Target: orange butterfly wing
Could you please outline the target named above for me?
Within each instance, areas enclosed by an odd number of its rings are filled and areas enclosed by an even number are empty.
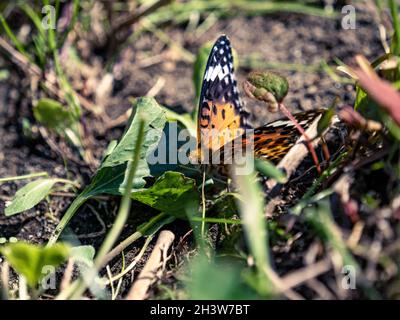
[[[245,150],[250,141],[254,141],[254,156],[267,159],[273,162],[280,161],[301,136],[291,120],[283,119],[272,122],[255,129],[250,137],[244,130],[251,128],[248,122],[248,113],[241,104],[238,93],[234,72],[232,51],[229,40],[226,36],[222,34],[215,43],[209,56],[204,75],[199,105],[197,137],[197,149],[194,156],[201,163],[209,163],[214,153],[223,158],[224,163],[232,163],[232,157],[238,149]],[[305,131],[325,110],[319,109],[293,114]],[[227,149],[231,152],[224,154]]]
[[[301,135],[292,122],[288,119],[280,119],[255,129],[253,138],[254,142],[254,155],[259,158],[263,158],[275,163],[281,160],[300,137]],[[297,113],[293,115],[294,117],[303,128],[305,131],[309,128],[311,124],[318,120],[325,111],[324,109],[316,109],[318,110],[313,110]]]
[[[199,112],[198,116],[197,149],[197,156],[201,163],[213,153],[218,150],[225,144],[242,135],[249,126],[247,123],[248,113],[243,107],[240,102],[237,87],[237,83],[234,76],[233,57],[229,39],[223,35],[217,40],[212,49],[208,60],[204,76],[200,98]]]

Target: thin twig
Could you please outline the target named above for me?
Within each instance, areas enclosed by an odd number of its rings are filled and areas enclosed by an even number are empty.
[[[2,293],[2,299],[8,299],[9,291],[9,276],[10,270],[9,265],[7,261],[4,261],[1,266],[0,281]]]
[[[108,280],[103,284],[108,285],[109,285],[111,281],[115,281],[121,279],[122,279],[122,277],[128,273],[133,269],[143,256],[149,244],[153,238],[153,236],[149,236],[146,240],[145,243],[139,253],[129,265],[127,268],[120,273],[114,276],[109,280]]]
[[[289,274],[282,277],[282,281],[286,288],[294,288],[309,280],[313,279],[322,274],[330,270],[331,268],[331,263],[329,259],[326,259],[294,271]]]
[[[74,262],[72,258],[70,258],[65,269],[64,273],[60,286],[60,292],[67,289],[67,287],[69,287],[72,277],[73,270],[74,266]]]
[[[123,30],[128,28],[132,25],[139,21],[142,17],[147,16],[162,7],[167,5],[173,1],[171,0],[160,0],[150,6],[144,5],[137,9],[135,12],[128,16],[120,20],[115,20],[117,21],[113,26],[109,34],[109,38],[114,37],[115,37],[115,34]]]
[[[147,262],[134,283],[129,292],[126,298],[128,300],[144,300],[150,287],[157,279],[157,274],[164,261],[165,255],[168,250],[172,244],[174,240],[175,236],[172,232],[167,230],[161,231],[153,250]]]

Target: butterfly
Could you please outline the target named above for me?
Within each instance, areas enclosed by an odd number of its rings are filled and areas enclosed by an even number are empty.
[[[197,148],[190,158],[196,158],[199,163],[207,165],[214,164],[216,158],[218,165],[227,163],[234,158],[235,150],[240,149],[244,150],[251,142],[253,155],[257,158],[263,158],[275,163],[282,159],[299,138],[300,134],[295,126],[290,120],[284,119],[277,120],[257,128],[253,129],[249,122],[249,113],[241,102],[234,73],[234,65],[231,45],[227,36],[223,35],[217,39],[211,50],[206,66],[200,95],[197,124]],[[297,113],[293,115],[299,123],[305,130],[320,117],[325,110],[320,109]],[[228,156],[226,150],[230,151]]]

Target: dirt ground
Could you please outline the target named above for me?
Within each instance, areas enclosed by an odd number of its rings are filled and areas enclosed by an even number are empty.
[[[288,63],[309,66],[318,66],[322,60],[333,66],[336,58],[350,65],[356,53],[362,53],[372,60],[383,53],[373,13],[364,7],[357,9],[357,30],[344,30],[341,26],[341,20],[294,14],[277,14],[259,17],[235,17],[220,21],[200,37],[191,37],[191,33],[183,32],[184,26],[167,27],[163,30],[177,43],[194,54],[204,42],[215,40],[219,34],[224,33],[230,37],[233,46],[242,58],[256,55],[268,63]],[[194,109],[194,90],[192,84],[192,64],[179,58],[171,49],[149,32],[128,45],[117,55],[113,66],[107,70],[101,56],[97,56],[89,49],[81,53],[89,65],[99,70],[100,78],[107,72],[111,72],[114,78],[112,92],[104,104],[107,114],[112,118],[116,118],[131,107],[130,98],[146,95],[161,78],[166,81],[155,97],[159,103],[180,112]],[[0,177],[21,175],[33,172],[46,171],[51,176],[73,179],[84,185],[90,181],[93,170],[79,161],[63,160],[37,132],[32,114],[29,95],[29,83],[23,73],[0,58],[0,67],[7,66],[11,73],[8,80],[0,82]],[[5,204],[26,181],[19,181],[0,185],[0,237],[13,237],[44,244],[74,196],[52,196],[50,204],[45,202],[26,212],[9,218],[3,215]],[[312,72],[276,70],[288,77],[290,90],[285,102],[293,110],[304,110],[329,106],[337,95],[341,98],[341,104],[352,104],[355,96],[354,86],[337,83],[322,71]],[[111,198],[107,203],[90,200],[70,222],[69,229],[84,243],[99,245],[114,218],[119,200]],[[99,160],[109,141],[120,138],[124,126],[120,125],[105,131],[94,116],[89,113],[84,118],[89,135],[94,137],[94,155]],[[140,222],[154,212],[143,205],[135,204],[132,215],[124,231],[123,237],[132,233]],[[299,263],[303,250],[294,248],[288,254],[278,243],[275,260],[285,271],[289,256],[293,268]],[[255,124],[264,124],[278,116],[269,114],[263,106],[249,103],[252,120]],[[172,227],[177,236],[176,245],[189,228],[186,222],[178,222]],[[23,123],[28,119],[34,136],[24,136]],[[135,246],[125,252],[127,263],[139,251]],[[251,69],[247,67],[238,69],[239,84]],[[115,259],[112,271],[120,270],[120,259]],[[125,280],[123,287],[129,288],[129,280]]]

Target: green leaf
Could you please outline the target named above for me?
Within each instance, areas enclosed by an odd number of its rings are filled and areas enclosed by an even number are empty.
[[[84,245],[80,246],[72,247],[70,251],[70,256],[76,261],[78,261],[83,262],[87,264],[91,264],[93,261],[95,254],[95,250],[93,246],[89,245]]]
[[[108,194],[121,195],[126,183],[128,162],[131,158],[132,152],[136,142],[138,131],[139,117],[134,116],[130,120],[126,130],[122,138],[116,146],[109,150],[91,183],[82,193],[85,197],[89,197],[102,194]],[[147,157],[157,146],[162,135],[166,120],[164,112],[158,104],[153,98],[141,98],[137,101],[136,108],[136,113],[144,116],[145,124],[144,134],[145,138],[141,146],[140,158],[133,182],[133,191],[142,188],[145,184],[144,178],[150,176],[150,170],[147,161]]]
[[[76,120],[70,110],[66,108],[59,102],[48,98],[44,98],[39,100],[35,106],[34,105],[33,111],[35,118],[38,122],[49,128],[57,130],[63,130],[63,129],[71,126]]]
[[[276,180],[279,183],[284,183],[286,180],[286,176],[284,172],[283,172],[270,162],[265,160],[259,159],[255,159],[255,163],[256,169],[260,172],[265,176]]]
[[[17,191],[10,205],[7,206],[5,210],[5,215],[10,216],[24,211],[29,209],[33,207],[45,198],[50,192],[53,186],[58,180],[56,179],[40,179],[34,181],[27,184],[22,188]]]
[[[386,112],[373,100],[370,97],[361,87],[357,86],[356,93],[357,91],[356,99],[354,107],[360,114],[366,118],[383,123],[388,129],[392,136],[398,140],[400,140],[400,128],[395,122],[391,116]],[[396,87],[396,82],[394,86]]]
[[[335,113],[335,108],[336,102],[334,102],[334,104],[324,112],[321,118],[318,122],[317,127],[318,136],[322,135],[329,127],[332,119]]]
[[[139,99],[136,105],[137,113],[142,115],[145,121],[145,130],[144,132],[145,138],[143,142],[140,154],[140,160],[135,175],[133,189],[141,188],[145,185],[145,181],[143,178],[150,175],[150,171],[146,159],[150,152],[156,148],[160,139],[166,122],[165,113],[154,99],[145,97]],[[131,158],[132,152],[135,145],[138,134],[139,127],[138,125],[139,121],[138,117],[134,117],[124,134],[122,138],[109,155],[105,158],[98,171],[101,176],[104,172],[106,170],[124,165],[124,168],[121,168],[120,173],[121,175],[123,171],[122,181],[124,185],[126,165]],[[123,188],[121,184],[120,188],[110,193],[117,193],[122,194]]]
[[[139,201],[156,209],[176,217],[185,218],[188,203],[193,202],[199,202],[199,194],[194,180],[186,177],[182,174],[177,172],[167,172],[159,178],[152,187],[139,191],[133,192],[131,196],[133,199]]]
[[[147,157],[159,143],[166,122],[166,118],[163,110],[154,99],[145,97],[137,100],[136,107],[136,114],[130,118],[123,136],[118,144],[109,149],[100,167],[91,182],[75,200],[68,209],[50,239],[48,245],[55,243],[65,227],[81,205],[88,199],[94,196],[105,194],[122,195],[128,174],[128,163],[131,159],[133,150],[136,143],[141,116],[144,120],[144,140],[141,148],[140,157],[134,178],[132,191],[137,190],[144,187],[145,183],[144,178],[150,176],[150,170],[147,161]]]
[[[71,107],[67,108],[57,101],[48,98],[44,98],[39,100],[33,109],[33,112],[36,120],[48,128],[56,131],[60,135],[66,138],[71,143],[78,148],[83,158],[84,156],[84,151],[82,145],[82,140],[80,136],[79,122],[80,114],[75,108]]]
[[[5,257],[10,264],[17,272],[25,277],[30,287],[36,288],[39,282],[46,274],[42,272],[44,266],[50,266],[57,267],[66,260],[69,254],[69,247],[64,244],[60,243],[48,248],[23,242],[18,242],[16,243],[10,243],[0,249],[0,251]]]
[[[78,267],[80,271],[80,273],[84,275],[89,269],[93,267],[94,262],[95,250],[93,246],[87,245],[84,245],[80,246],[72,247],[70,251],[70,256]]]

